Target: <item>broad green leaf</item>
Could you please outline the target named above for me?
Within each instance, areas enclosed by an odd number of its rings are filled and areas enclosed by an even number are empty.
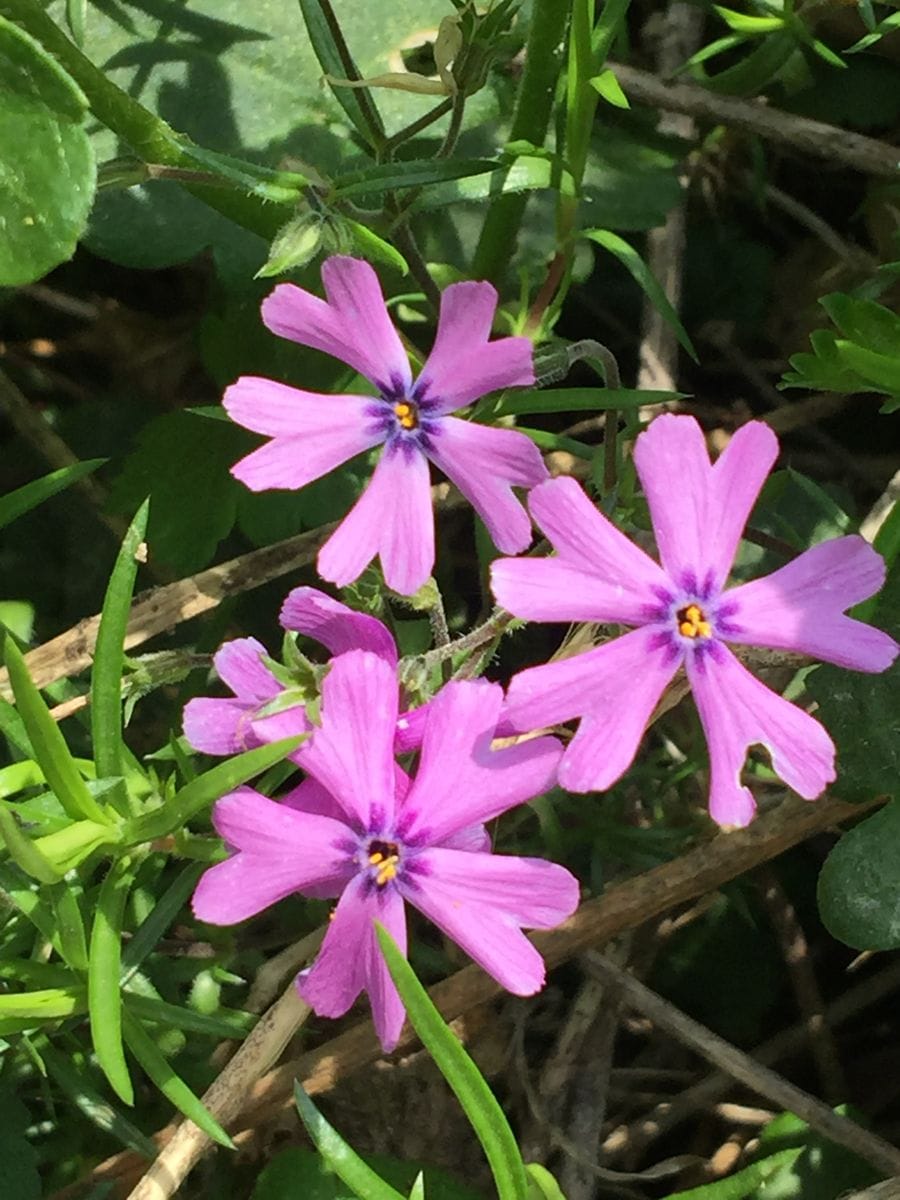
[[[84,1063],[77,1069],[67,1055],[57,1052],[51,1045],[41,1045],[40,1054],[49,1074],[67,1098],[97,1128],[115,1138],[125,1146],[152,1160],[158,1152],[157,1144],[139,1129],[122,1113],[117,1110],[91,1083]]]
[[[191,781],[162,806],[132,821],[125,829],[125,839],[130,843],[138,843],[158,839],[184,827],[191,819],[221,796],[234,789],[288,756],[305,740],[305,734],[275,742],[247,751],[220,764]]]
[[[861,822],[843,836],[828,856],[819,877],[818,898],[820,915],[832,936],[857,949],[886,950],[900,947],[900,800],[895,799],[882,809]]]
[[[25,513],[94,471],[104,464],[107,460],[102,458],[84,461],[52,472],[1,497],[0,498],[0,528],[4,527]]]
[[[104,600],[94,653],[91,680],[91,731],[98,777],[121,777],[124,773],[122,746],[122,708],[121,687],[124,662],[124,642],[138,564],[138,554],[147,530],[149,502],[145,500],[137,512],[124,538],[109,580]],[[110,802],[123,814],[128,811],[128,797],[123,780],[110,794]]]
[[[842,361],[851,369],[878,388],[893,394],[900,394],[900,353],[893,355],[881,354],[847,340],[836,339],[835,347]]]
[[[10,1086],[0,1090],[0,1161],[3,1165],[3,1186],[4,1200],[39,1200],[44,1193],[39,1172],[37,1151],[26,1133],[33,1120],[28,1110]]]
[[[406,959],[382,925],[375,921],[376,933],[392,979],[404,1003],[410,1021],[447,1082],[456,1095],[485,1152],[494,1178],[499,1200],[527,1200],[528,1186],[525,1168],[516,1142],[504,1113],[477,1067],[440,1015]]]
[[[40,44],[13,23],[0,16],[0,230],[0,286],[16,286],[32,282],[71,257],[86,224],[94,195],[95,173],[93,154],[84,126],[88,103],[80,89]]]
[[[554,412],[600,412],[612,409],[634,409],[644,405],[664,402],[679,398],[681,393],[632,389],[582,388],[562,388],[513,391],[507,392],[489,412],[492,418],[510,415],[525,415]]]
[[[62,734],[30,677],[23,657],[11,638],[5,638],[5,661],[17,706],[33,750],[33,756],[42,769],[49,785],[68,814],[75,820],[82,818],[108,824],[110,819],[99,806],[87,787],[66,744]]]
[[[129,1049],[153,1083],[180,1112],[191,1120],[213,1140],[228,1149],[234,1149],[234,1144],[229,1136],[186,1083],[179,1076],[140,1022],[126,1010],[122,1015],[124,1037]]]
[[[130,863],[124,858],[112,867],[101,885],[91,935],[88,986],[91,1036],[99,1064],[117,1095],[128,1105],[133,1104],[133,1089],[124,1055],[122,1040],[122,1007],[120,989],[122,928],[126,901],[134,876]]]
[[[609,251],[623,264],[675,333],[680,343],[694,360],[698,361],[693,345],[679,318],[660,285],[640,256],[622,237],[608,230],[594,229],[583,231],[581,236],[589,239]]]
[[[405,1196],[385,1182],[349,1145],[321,1114],[297,1081],[294,1082],[294,1097],[299,1113],[312,1142],[328,1165],[351,1189],[355,1195],[370,1200],[406,1200]]]

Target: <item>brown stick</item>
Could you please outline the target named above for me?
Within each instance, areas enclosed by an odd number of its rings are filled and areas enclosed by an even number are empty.
[[[696,118],[741,129],[804,154],[812,155],[867,174],[897,179],[900,169],[900,149],[884,142],[824,123],[777,110],[760,101],[748,101],[718,94],[695,85],[666,83],[651,73],[617,63],[609,64],[630,99],[662,110],[681,113]]]

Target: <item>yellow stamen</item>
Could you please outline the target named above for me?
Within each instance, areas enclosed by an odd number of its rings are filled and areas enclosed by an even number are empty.
[[[401,427],[407,430],[412,430],[418,427],[418,415],[414,406],[408,402],[399,402],[394,405],[394,411]]]
[[[677,615],[679,632],[685,637],[692,638],[702,637],[707,638],[712,637],[712,628],[699,604],[691,603],[679,611]]]
[[[399,861],[399,855],[391,855],[386,860],[376,876],[376,886],[383,886],[389,881],[395,878]]]
[[[384,855],[377,851],[369,855],[369,860],[368,860],[371,865],[377,865],[384,860]]]

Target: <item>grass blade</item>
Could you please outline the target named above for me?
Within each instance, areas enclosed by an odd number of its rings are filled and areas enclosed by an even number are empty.
[[[339,78],[361,80],[361,75],[350,53],[329,0],[298,0],[311,44],[324,73]],[[368,88],[331,87],[334,96],[366,144],[374,148],[379,147],[385,140],[384,124]]]
[[[375,921],[376,934],[390,973],[404,1003],[410,1021],[447,1082],[456,1095],[485,1152],[494,1178],[499,1200],[528,1200],[528,1183],[524,1163],[506,1116],[474,1062],[448,1027],[417,978],[408,962],[384,927]]]
[[[43,502],[99,468],[108,460],[100,458],[77,463],[52,472],[7,494],[0,498],[0,527],[1,529]]]
[[[123,986],[152,951],[158,941],[191,895],[206,864],[193,863],[184,868],[157,901],[153,909],[137,929],[122,953]]]
[[[112,867],[101,886],[90,940],[88,989],[91,1035],[99,1064],[117,1095],[129,1106],[133,1104],[133,1089],[124,1055],[122,1040],[122,1009],[120,987],[121,961],[121,938],[125,904],[134,877],[129,859],[122,859]]]

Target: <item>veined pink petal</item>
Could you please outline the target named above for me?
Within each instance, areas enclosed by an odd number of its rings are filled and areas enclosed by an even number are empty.
[[[525,670],[511,680],[507,698],[507,717],[519,729],[549,726],[580,715],[579,729],[563,755],[558,774],[560,786],[574,792],[600,791],[610,787],[630,766],[651,715],[663,691],[678,669],[680,657],[659,642],[658,630],[646,626],[576,656]]]
[[[883,558],[859,536],[853,535],[818,544],[772,574],[728,591],[723,600],[735,611],[729,615],[726,639],[736,643],[792,650],[857,670],[879,673],[891,665],[898,652],[895,640],[880,630],[842,614],[844,610],[876,593],[884,584],[885,570]]]
[[[372,829],[380,820],[389,822],[394,812],[395,782],[393,744],[397,716],[398,686],[393,665],[370,652],[354,650],[335,658],[323,682],[320,725],[294,755],[294,759],[327,790],[342,807],[349,818],[363,829]]]
[[[214,825],[223,838],[237,853],[206,871],[199,882],[191,902],[197,918],[213,924],[228,925],[249,918],[292,893],[313,888],[336,896],[356,868],[343,845],[351,835],[346,825],[324,816],[303,815],[245,787],[219,800],[213,810]]]
[[[321,1016],[338,1017],[347,1012],[363,989],[369,993],[376,1030],[385,1052],[392,1050],[398,1041],[405,1015],[404,1009],[387,971],[375,936],[374,920],[380,921],[405,953],[406,947],[405,913],[402,899],[396,889],[369,890],[363,877],[357,877],[347,887],[338,904],[319,953],[312,967],[298,978],[298,988],[302,998]]]
[[[538,860],[509,858],[434,848],[424,852],[419,859],[426,873],[415,887],[405,886],[405,897],[506,989],[518,995],[532,995],[544,985],[545,969],[541,956],[521,931],[520,925],[549,928],[567,918],[578,905],[578,883],[563,868]]]
[[[262,703],[273,698],[282,690],[282,686],[261,659],[267,654],[266,648],[254,637],[236,639],[223,643],[213,658],[213,665],[219,677],[238,697]]]
[[[423,739],[419,767],[397,825],[405,841],[438,843],[462,828],[488,820],[548,789],[553,783],[562,747],[554,738],[536,738],[496,752],[490,748],[502,701],[502,688],[482,680],[450,682],[431,700]]]
[[[428,462],[418,450],[385,448],[368,486],[345,519],[320,550],[318,558],[319,575],[339,586],[344,586],[357,578],[376,554],[380,557],[386,582],[391,589],[405,595],[412,594],[426,582],[434,563],[434,520],[431,500]]]
[[[329,817],[335,820],[345,822],[347,818],[343,808],[317,780],[309,777],[285,794],[279,801],[281,805],[299,812]]]
[[[463,407],[478,398],[501,388],[534,384],[533,348],[529,338],[510,337],[488,342],[497,302],[497,292],[491,284],[484,282],[464,282],[448,286],[442,293],[439,320],[434,345],[419,377],[418,386],[424,396],[439,402],[437,411],[445,413]]]
[[[306,391],[264,377],[242,376],[224,392],[223,405],[234,422],[254,432],[272,437],[315,436],[321,432],[337,426],[362,429],[373,426],[374,421],[369,413],[374,397],[354,394],[326,394]],[[378,436],[370,444],[377,444]]]
[[[535,521],[551,542],[563,563],[598,578],[598,583],[615,588],[610,600],[620,597],[622,616],[608,619],[645,620],[640,614],[644,605],[658,603],[658,592],[672,589],[665,574],[653,560],[623,534],[596,508],[576,481],[570,478],[556,478],[538,486],[529,494],[529,508]]]
[[[273,439],[238,461],[231,469],[232,475],[254,491],[273,489],[297,489],[326,474],[356,455],[374,447],[384,440],[384,432],[368,412],[372,404],[371,397],[347,395],[329,396],[303,392],[263,378],[243,376],[225,392],[223,403],[231,418],[237,423],[260,432],[274,434]]]
[[[253,732],[251,721],[253,708],[246,701],[237,699],[195,698],[186,704],[183,714],[183,725],[185,737],[193,749],[211,755],[232,755],[260,745],[262,740]]]
[[[516,616],[533,621],[566,622],[574,621],[640,623],[644,620],[652,597],[634,593],[613,580],[603,579],[560,558],[507,558],[494,560],[490,565],[491,587],[498,604]]]
[[[395,742],[395,749],[398,754],[403,754],[420,748],[428,713],[428,702],[415,709],[402,712],[398,718]]]
[[[439,429],[429,442],[428,455],[466,497],[484,522],[495,545],[505,553],[517,553],[527,548],[532,539],[531,522],[525,509],[512,491],[513,487],[532,487],[549,477],[537,447],[525,435],[514,430],[484,426],[447,416],[440,422]]]
[[[700,425],[690,416],[665,414],[655,419],[636,441],[634,457],[641,483],[648,501],[662,564],[680,587],[688,577],[720,588],[730,571],[740,536],[764,481],[778,455],[778,441],[773,431],[762,422],[752,421],[741,427],[712,467]]]
[[[367,262],[343,256],[335,256],[325,261],[321,270],[328,303],[292,284],[280,284],[262,304],[262,316],[267,327],[278,335],[324,352],[348,364],[382,389],[399,380],[405,387],[412,381],[407,355],[387,313],[377,275]]]
[[[353,649],[370,650],[396,665],[397,649],[393,637],[385,625],[375,617],[352,609],[341,602],[312,587],[297,587],[290,592],[283,603],[279,619],[283,628],[299,632],[321,643],[335,656]]]
[[[824,728],[803,710],[780,697],[747,671],[724,646],[719,645],[714,654],[687,657],[686,667],[709,746],[711,779],[710,814],[719,825],[743,827],[750,822],[756,807],[750,790],[741,785],[740,777],[749,746],[760,743],[769,753],[775,773],[805,799],[815,799],[835,777],[833,744]]]

